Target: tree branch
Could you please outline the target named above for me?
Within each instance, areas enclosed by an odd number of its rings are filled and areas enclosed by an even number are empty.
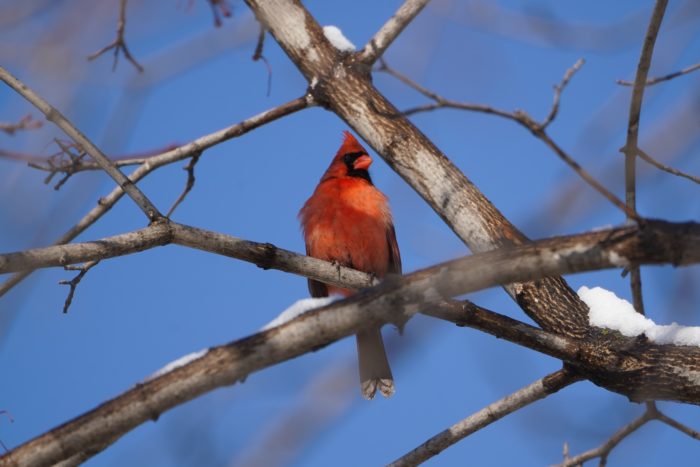
[[[110,50],[114,48],[114,58],[112,70],[116,70],[119,54],[121,50],[126,58],[141,74],[144,70],[143,66],[139,64],[131,54],[128,48],[125,40],[126,10],[126,6],[127,0],[120,0],[119,18],[117,24],[117,36],[114,41],[101,49],[88,56],[87,58],[90,62]]]
[[[132,181],[128,178],[84,135],[64,116],[60,112],[2,67],[0,67],[0,78],[9,86],[43,113],[47,119],[55,124],[93,158],[102,168],[133,200],[146,215],[151,222],[163,216],[152,203],[135,185]]]
[[[80,453],[102,448],[139,424],[214,388],[232,384],[254,372],[321,347],[366,327],[404,321],[422,307],[440,303],[442,297],[465,293],[493,285],[528,279],[558,272],[586,271],[603,265],[614,266],[625,260],[633,262],[672,260],[676,265],[700,261],[700,226],[693,224],[677,225],[660,222],[651,222],[642,229],[636,226],[620,227],[612,237],[608,231],[584,234],[591,245],[589,249],[581,245],[582,236],[565,237],[473,255],[410,274],[400,279],[387,278],[379,285],[323,308],[311,311],[285,324],[226,345],[210,349],[204,356],[188,364],[138,386],[93,410],[17,448],[0,459],[0,465],[34,465],[51,464]],[[597,345],[579,354],[586,356],[575,370],[583,377],[633,398],[673,398],[700,404],[700,384],[682,375],[699,373],[700,348],[653,344],[633,338],[624,338],[604,332]],[[252,248],[239,240],[173,223],[171,235],[175,242],[188,246],[199,238],[198,248],[260,262],[265,267],[277,266],[278,252],[271,256],[269,247]],[[335,265],[311,258],[303,258],[333,270],[330,275],[337,274]],[[323,275],[314,276],[306,271],[304,275],[336,284],[338,279],[329,280]],[[236,244],[243,247],[242,253],[236,251]],[[155,230],[157,223],[147,228]],[[667,370],[671,364],[675,372]]]
[[[682,424],[662,413],[653,402],[649,402],[644,413],[636,419],[624,426],[611,436],[608,440],[598,447],[585,452],[574,457],[568,457],[557,467],[574,467],[582,465],[585,461],[600,457],[600,465],[606,465],[608,457],[614,448],[628,436],[636,431],[651,420],[658,420],[680,431],[697,440],[700,440],[700,433]]]
[[[685,75],[700,69],[700,62],[691,66],[685,68],[681,70],[667,74],[662,76],[649,79],[645,82],[645,86],[650,86],[666,81],[671,80],[677,77]],[[617,84],[628,86],[633,86],[634,82],[623,80],[617,80]]]
[[[530,131],[533,135],[547,145],[552,151],[590,186],[611,202],[615,206],[630,216],[636,219],[637,215],[626,206],[619,198],[606,188],[591,175],[586,170],[558,145],[552,139],[545,130],[557,116],[562,92],[575,73],[584,64],[583,60],[579,59],[565,74],[560,84],[555,86],[554,101],[549,113],[542,122],[538,122],[525,111],[519,110],[511,112],[481,104],[458,102],[443,97],[417,83],[405,75],[390,67],[382,60],[378,70],[389,74],[428,98],[435,101],[435,103],[416,107],[403,111],[403,115],[411,115],[416,113],[446,108],[479,112],[499,116],[514,121]]]
[[[38,129],[43,126],[43,122],[39,120],[34,119],[31,114],[27,114],[15,123],[0,122],[0,131],[4,132],[8,135],[13,136],[17,131]]]
[[[473,433],[530,404],[544,398],[582,379],[565,368],[544,377],[517,391],[489,405],[431,438],[414,449],[388,465],[392,467],[414,466],[424,462]]]
[[[626,205],[630,211],[636,213],[636,158],[638,151],[638,138],[642,101],[655,43],[666,8],[668,0],[656,0],[644,41],[637,69],[630,105],[626,144],[621,150],[625,155],[625,183]],[[630,282],[634,307],[639,313],[644,314],[641,277],[641,272],[638,266],[634,265],[630,268]],[[636,216],[627,215],[627,219],[636,219]]]
[[[157,156],[149,157],[135,170],[128,176],[134,184],[158,168],[190,157],[224,141],[237,137],[266,124],[285,116],[313,105],[313,99],[309,96],[303,96],[272,109],[268,110],[234,125],[197,139],[189,143],[166,152]],[[106,196],[99,199],[97,205],[86,214],[80,221],[53,243],[56,245],[66,244],[78,236],[93,224],[115,205],[125,193],[118,185]],[[0,298],[6,293],[30,275],[32,271],[26,269],[0,284]]]
[[[321,27],[300,3],[287,0],[246,0],[260,22],[266,25],[271,34],[309,82],[316,84],[310,88],[317,102],[332,111],[352,127],[386,162],[394,170],[416,190],[433,209],[473,251],[480,252],[506,245],[519,244],[527,240],[432,142],[423,134],[374,88],[365,65],[358,66],[356,54],[342,54],[325,40]],[[505,288],[527,314],[546,330],[552,330],[573,337],[583,337],[587,331],[587,308],[561,278],[545,278],[536,284],[513,284]]]
[[[696,183],[700,184],[700,177],[688,174],[666,165],[660,162],[653,158],[640,148],[638,146],[637,151],[637,155],[645,161],[661,170],[674,175],[686,178]]]
[[[371,66],[385,51],[393,42],[411,21],[417,16],[430,0],[406,0],[396,12],[368,42],[365,46],[359,53],[358,59],[365,64]]]

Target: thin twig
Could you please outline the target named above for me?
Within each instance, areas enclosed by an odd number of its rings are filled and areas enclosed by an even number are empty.
[[[87,262],[81,266],[75,266],[69,265],[64,267],[65,270],[70,271],[80,271],[72,280],[63,280],[59,281],[59,285],[66,285],[70,286],[69,292],[64,304],[63,311],[64,314],[68,312],[74,296],[75,291],[78,285],[89,270],[101,262],[97,260]]]
[[[182,192],[175,201],[168,211],[166,217],[170,218],[170,217],[179,204],[183,201],[194,185],[195,181],[194,169],[202,153],[195,153],[191,158],[189,162],[183,169],[187,171],[187,177],[186,184]]]
[[[24,130],[29,130],[38,129],[43,126],[43,122],[39,120],[35,120],[31,114],[28,114],[23,117],[16,123],[0,122],[0,130],[11,136],[13,136],[17,131]]]
[[[542,399],[577,381],[582,379],[565,368],[536,381],[512,394],[489,405],[426,441],[408,453],[387,465],[393,467],[414,466],[424,462],[473,433],[510,414],[532,403]]]
[[[697,70],[700,69],[700,63],[698,63],[678,71],[662,76],[649,79],[645,82],[645,86],[650,86],[666,81],[671,80],[677,77],[685,75]],[[628,86],[632,86],[635,84],[629,81],[623,80],[617,80],[616,83],[621,85]]]
[[[227,0],[207,0],[211,7],[214,19],[214,25],[219,28],[222,24],[222,16],[227,18],[232,16],[232,9],[228,4]]]
[[[126,6],[127,0],[120,0],[120,10],[117,25],[117,36],[114,41],[101,49],[88,56],[87,58],[90,62],[108,51],[114,48],[114,58],[112,70],[115,72],[120,51],[122,51],[125,57],[139,72],[143,72],[144,70],[143,66],[139,64],[131,54],[128,48],[124,37],[124,33],[126,22]]]
[[[645,37],[638,64],[630,104],[626,142],[622,150],[625,155],[625,196],[627,209],[636,215],[636,159],[638,152],[638,140],[641,111],[646,82],[653,54],[654,47],[667,5],[668,0],[656,0]],[[644,314],[641,272],[639,266],[633,265],[629,268],[630,274],[630,283],[633,299],[633,305],[639,313]],[[627,220],[638,218],[627,213]]]
[[[260,27],[257,41],[255,50],[251,60],[256,61],[261,60],[265,65],[267,69],[268,74],[267,87],[267,96],[269,97],[271,93],[272,79],[272,70],[271,66],[266,58],[263,54],[264,45],[264,41],[266,34],[266,28],[260,23]]]
[[[222,142],[240,136],[261,126],[298,111],[314,105],[313,99],[309,96],[302,96],[211,134],[203,136],[189,143],[156,156],[150,157],[129,175],[129,179],[134,183],[136,183],[158,168],[182,160]],[[71,241],[87,229],[99,219],[119,201],[125,192],[118,185],[107,195],[99,199],[97,205],[90,210],[86,215],[54,242],[54,245],[62,245]],[[12,276],[0,285],[0,297],[20,283],[34,271],[26,270]]]
[[[69,173],[73,174],[84,171],[102,170],[100,166],[93,161],[82,159],[78,160],[74,159],[66,160],[61,156],[66,155],[61,152],[48,156],[44,156],[10,151],[0,150],[0,158],[6,158],[11,160],[27,162],[29,166],[38,170],[54,173]],[[175,149],[180,146],[176,144],[169,144],[160,148],[124,155],[110,156],[110,160],[117,167],[145,164],[149,159],[161,154]]]
[[[511,112],[495,108],[487,105],[459,102],[447,99],[427,89],[401,73],[388,66],[384,60],[380,58],[380,64],[377,70],[389,74],[426,97],[436,102],[435,103],[412,108],[401,112],[405,115],[445,108],[480,112],[499,116],[514,121],[530,131],[536,137],[546,144],[551,150],[571,168],[588,184],[627,215],[638,220],[638,216],[627,207],[624,202],[606,188],[591,175],[567,153],[553,141],[546,131],[546,127],[553,121],[558,112],[553,106],[548,115],[542,122],[538,122],[525,112],[521,110]],[[558,106],[560,97],[558,96],[574,74],[582,65],[581,60],[568,69],[559,86],[555,87],[555,94],[554,105]]]
[[[582,67],[585,61],[582,57],[578,61],[567,70],[561,82],[554,87],[555,92],[554,93],[553,103],[550,112],[540,125],[543,130],[556,118],[558,111],[562,92],[576,72]]]
[[[608,457],[612,451],[620,442],[643,426],[649,421],[656,420],[660,421],[697,440],[700,440],[700,433],[664,414],[659,410],[654,402],[652,401],[646,403],[646,410],[641,416],[624,426],[610,437],[605,443],[595,448],[573,457],[565,457],[564,461],[556,467],[569,467],[580,466],[585,462],[592,459],[599,458],[601,467],[606,465]]]
[[[56,184],[54,187],[55,190],[59,190],[75,172],[73,168],[81,163],[86,153],[80,147],[73,143],[55,138],[54,141],[59,147],[60,151],[50,156],[46,159],[48,166],[53,168],[45,178],[43,182],[48,185],[52,180],[59,172],[65,174]],[[27,166],[34,168],[39,168],[39,165],[30,161]]]
[[[600,446],[573,457],[570,457],[556,467],[572,467],[579,466],[590,459],[600,458],[600,465],[604,466],[611,451],[623,440],[628,436],[636,431],[642,426],[653,419],[653,415],[647,410],[639,417],[623,427],[615,433],[604,443]]]
[[[700,177],[688,174],[666,165],[660,162],[653,158],[640,148],[638,146],[637,151],[637,155],[645,161],[661,170],[677,176],[683,177],[688,179],[696,183],[700,184]]]
[[[359,54],[359,60],[363,62],[367,65],[371,65],[378,59],[400,34],[404,29],[420,12],[427,4],[431,0],[406,0],[396,12],[380,29],[368,42]]]
[[[93,158],[132,199],[147,216],[152,221],[162,217],[161,213],[133,182],[128,178],[79,130],[64,116],[56,109],[23,83],[13,76],[5,69],[0,66],[0,78],[18,93],[43,113],[47,119],[55,124]]]

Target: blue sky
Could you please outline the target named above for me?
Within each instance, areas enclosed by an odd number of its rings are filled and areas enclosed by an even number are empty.
[[[119,394],[170,361],[188,353],[250,335],[307,292],[304,278],[180,247],[170,246],[101,263],[86,275],[66,316],[61,311],[67,290],[56,283],[74,274],[57,269],[42,270],[0,300],[0,367],[3,373],[0,408],[12,413],[13,423],[0,416],[0,441],[13,447]],[[144,465],[244,465],[285,418],[300,431],[311,416],[294,419],[294,409],[330,414],[307,443],[298,443],[284,466],[375,465],[389,462],[467,415],[560,367],[560,362],[472,330],[420,316],[410,321],[402,338],[390,327],[384,329],[398,390],[393,399],[367,402],[360,397],[355,374],[354,339],[346,339],[316,352],[250,376],[245,383],[218,390],[141,426],[86,464],[91,466]],[[304,94],[304,79],[270,37],[264,51],[273,71],[271,94],[267,95],[267,68],[251,60],[257,31],[245,4],[233,2],[234,16],[215,29],[205,1],[130,2],[126,36],[132,52],[147,70],[141,77],[124,59],[112,73],[110,55],[88,63],[84,57],[113,39],[117,2],[33,1],[21,7],[0,1],[0,11],[39,7],[31,16],[0,15],[0,61],[57,107],[109,154],[129,154],[190,141]],[[446,97],[512,110],[520,107],[541,120],[550,109],[553,86],[579,57],[587,61],[563,94],[559,116],[549,129],[553,138],[612,191],[623,196],[622,156],[630,92],[614,80],[632,79],[652,2],[434,1],[386,53],[389,64]],[[345,124],[329,112],[314,107],[206,151],[196,168],[196,187],[172,217],[179,222],[304,252],[296,215],[337,150]],[[551,151],[518,125],[490,115],[445,110],[413,116],[414,123],[529,237],[539,238],[623,223],[624,215],[579,180]],[[584,381],[472,435],[428,463],[432,465],[548,465],[559,461],[564,440],[574,454],[592,448],[642,411],[641,407]],[[41,183],[45,175],[18,163],[0,159],[0,252],[47,245],[78,220],[114,186],[104,173],[74,175],[59,192]],[[642,148],[680,169],[700,174],[698,93],[699,73],[650,88],[645,98],[641,130]],[[465,247],[411,188],[375,156],[372,179],[390,198],[403,262],[407,272],[468,253]],[[643,268],[647,312],[656,322],[698,325],[698,268]],[[610,465],[693,465],[700,444],[660,424],[650,424],[621,444],[610,457]],[[663,74],[698,62],[700,12],[692,1],[672,1],[659,38],[650,74]],[[640,164],[638,203],[642,215],[677,220],[699,219],[698,186]],[[400,5],[400,1],[310,2],[304,3],[322,25],[334,24],[361,47]],[[166,210],[184,187],[183,162],[157,171],[139,185],[161,210]],[[145,217],[125,198],[78,240],[91,240],[145,226]],[[0,138],[0,148],[51,155],[50,139],[61,134],[48,123],[42,130]],[[572,287],[601,285],[629,299],[629,287],[617,270],[567,277]],[[425,102],[424,98],[387,76],[375,73],[374,82],[400,109]],[[469,296],[478,304],[527,322],[528,318],[498,288]],[[34,110],[8,89],[0,89],[1,121],[14,120]],[[698,430],[700,417],[696,407],[662,402],[661,408]],[[323,396],[311,397],[326,381],[333,383]]]

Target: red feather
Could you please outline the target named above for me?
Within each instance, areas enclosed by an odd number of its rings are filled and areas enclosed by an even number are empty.
[[[389,273],[401,273],[401,260],[387,198],[373,185],[367,169],[372,161],[368,153],[349,132],[344,132],[344,141],[313,194],[304,205],[299,214],[303,230],[308,255],[347,266],[382,277]],[[378,329],[372,329],[358,336],[358,351],[360,355],[360,370],[365,397],[372,398],[377,387],[386,395],[393,393],[393,382],[387,362],[386,369],[380,360],[387,361]],[[309,279],[309,289],[312,296],[319,297],[337,293],[346,296],[354,292]]]

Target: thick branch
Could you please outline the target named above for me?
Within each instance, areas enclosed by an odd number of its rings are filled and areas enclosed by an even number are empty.
[[[450,161],[442,152],[373,87],[365,65],[358,61],[357,55],[341,54],[324,39],[322,29],[300,2],[288,0],[246,0],[246,2],[310,83],[316,84],[312,89],[316,101],[330,109],[349,124],[363,139],[379,153],[392,168],[414,188],[472,250],[477,252],[490,250],[501,246],[524,243],[526,239]],[[573,337],[583,337],[587,331],[587,308],[561,278],[546,278],[535,284],[513,284],[507,288],[508,292],[531,317],[546,330],[552,330]]]
[[[401,279],[388,278],[378,286],[321,309],[311,311],[283,325],[208,351],[206,355],[184,366],[138,386],[119,397],[68,423],[17,448],[0,459],[0,465],[49,465],[80,453],[100,448],[146,420],[156,418],[164,411],[217,387],[232,384],[256,371],[316,349],[368,326],[405,320],[422,307],[441,303],[442,297],[465,293],[489,286],[527,279],[557,272],[572,272],[586,270],[603,265],[614,266],[625,260],[636,262],[670,259],[680,265],[700,261],[700,226],[693,224],[650,223],[643,229],[633,226],[615,229],[616,235],[601,231],[584,235],[591,243],[589,248],[581,245],[581,236],[566,237],[474,255],[413,273]],[[599,338],[599,346],[591,347],[585,362],[578,365],[575,371],[597,383],[633,398],[671,398],[700,404],[700,384],[691,376],[699,372],[700,348],[656,345],[636,339],[607,334]],[[201,236],[203,249],[229,255],[239,239],[228,240],[226,246],[220,245],[220,234]],[[172,235],[185,245],[201,235],[196,229],[182,226],[183,230]],[[272,267],[274,258],[263,252],[264,264]],[[176,223],[172,232],[179,231]],[[334,271],[336,266],[325,264]]]

